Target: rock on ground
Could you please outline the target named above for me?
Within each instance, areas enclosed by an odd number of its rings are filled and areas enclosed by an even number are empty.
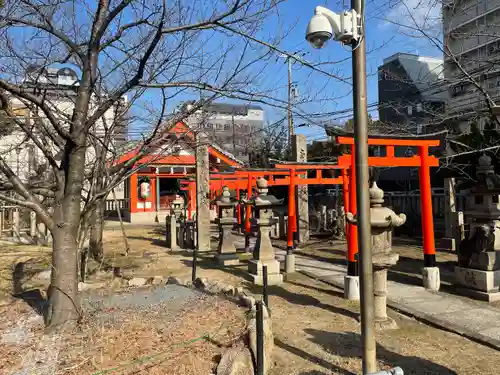
[[[14,295],[23,292],[24,288],[24,284],[29,281],[39,283],[45,283],[50,281],[51,275],[51,271],[46,269],[47,266],[43,264],[38,260],[33,258],[24,262],[20,262],[15,265],[13,272],[13,287]]]
[[[132,278],[132,279],[128,281],[128,286],[137,287],[143,286],[147,284],[148,280],[146,278],[142,278],[136,277],[137,278]]]
[[[243,294],[239,296],[240,300],[240,303],[244,306],[253,309],[256,303],[255,298],[251,296],[248,296]]]
[[[217,368],[217,375],[254,375],[254,369],[252,357],[251,353],[249,349],[243,346],[239,346],[230,348],[223,353],[221,360]]]
[[[181,278],[173,276],[169,276],[167,280],[166,284],[171,285],[184,285],[183,280]]]
[[[154,276],[152,282],[153,285],[160,285],[164,282],[164,278],[161,276]]]

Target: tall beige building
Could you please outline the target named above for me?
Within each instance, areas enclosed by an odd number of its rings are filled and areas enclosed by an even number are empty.
[[[500,104],[500,4],[500,0],[443,0],[443,26],[444,48],[445,74],[446,87],[449,92],[449,96],[447,108],[448,122],[452,125],[456,125],[461,130],[465,130],[473,122],[477,122],[482,128],[485,119],[486,103],[486,94]]]

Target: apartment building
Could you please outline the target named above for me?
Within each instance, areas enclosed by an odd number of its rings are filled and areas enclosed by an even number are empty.
[[[458,130],[465,131],[473,121],[484,127],[487,109],[486,100],[486,95],[490,96],[496,103],[500,103],[500,68],[498,64],[500,56],[500,0],[443,0],[443,23],[445,76],[450,95],[447,107],[447,112],[450,118],[450,124],[454,124]]]
[[[447,97],[447,92],[443,85],[444,74],[443,69],[443,60],[434,58],[405,53],[397,53],[383,60],[383,64],[378,69],[379,119],[384,125],[384,129],[389,129],[406,134],[422,134],[432,132],[432,125],[440,122]]]
[[[26,71],[22,83],[22,87],[36,95],[43,96],[56,117],[70,116],[73,110],[79,84],[78,74],[70,68],[41,68],[37,66],[31,66]],[[0,151],[4,159],[14,172],[24,181],[28,181],[32,176],[49,170],[48,164],[42,153],[27,136],[24,132],[16,130],[15,125],[12,132],[0,137]],[[119,103],[107,111],[102,118],[97,121],[92,131],[94,139],[104,135],[105,129],[116,123],[113,130],[112,142],[116,147],[128,141],[128,126],[125,118],[117,118],[118,114],[124,112],[123,108],[127,106],[127,98],[123,97]],[[34,117],[41,115],[33,113],[18,99],[13,97],[10,104],[16,114],[25,121],[32,124],[34,131],[38,131]],[[87,154],[87,162],[90,166],[96,153],[90,143]],[[123,186],[119,186],[116,190],[119,197],[123,194]],[[60,152],[54,147],[55,158],[60,160]]]
[[[187,121],[191,126],[202,130],[210,137],[211,141],[215,143],[242,161],[247,162],[249,153],[258,143],[263,135],[264,121],[264,111],[260,106],[247,104],[220,103],[214,102],[203,107],[203,110],[198,111],[192,116]],[[181,107],[181,111],[189,110],[193,102],[186,102]]]

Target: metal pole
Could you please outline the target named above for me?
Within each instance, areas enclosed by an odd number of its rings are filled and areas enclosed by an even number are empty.
[[[197,253],[198,249],[197,248],[197,244],[196,244],[193,249],[192,266],[192,282],[194,283],[197,277]]]
[[[264,338],[263,315],[263,308],[262,301],[256,301],[256,326],[257,362],[257,368],[256,375],[264,375]]]
[[[290,57],[287,57],[288,67],[288,124],[289,138],[288,136],[289,146],[291,150],[292,142],[292,137],[294,133],[293,119],[292,112],[292,61]]]
[[[351,0],[351,6],[358,13],[362,36],[358,42],[353,44],[352,64],[353,74],[353,97],[354,119],[355,160],[357,207],[358,233],[358,250],[359,256],[361,321],[361,330],[363,350],[363,373],[372,373],[377,371],[375,331],[374,326],[374,304],[373,281],[373,272],[371,246],[371,235],[369,189],[368,146],[368,123],[367,100],[366,65],[366,31],[364,23],[364,0]]]
[[[263,265],[263,301],[265,305],[269,312],[268,290],[268,272],[267,265]]]

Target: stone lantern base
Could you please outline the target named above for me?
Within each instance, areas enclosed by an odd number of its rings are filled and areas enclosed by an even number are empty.
[[[267,265],[267,279],[268,285],[277,285],[283,283],[283,276],[280,272],[280,262],[274,259],[268,260],[249,260],[248,270],[252,279],[254,284],[262,286],[263,284],[263,265]]]
[[[215,257],[218,264],[225,266],[229,266],[238,265],[240,264],[240,260],[237,254],[235,253],[218,253]]]
[[[456,282],[460,287],[456,289],[460,293],[476,299],[491,302],[500,301],[500,270],[493,270],[489,271],[455,266],[455,274]]]

